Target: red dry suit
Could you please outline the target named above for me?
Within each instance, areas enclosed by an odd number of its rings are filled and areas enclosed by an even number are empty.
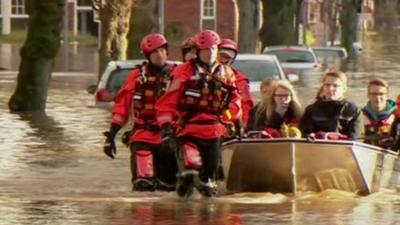
[[[247,128],[248,123],[249,119],[249,115],[251,110],[254,106],[254,102],[251,93],[249,83],[249,81],[246,75],[239,71],[239,70],[232,68],[236,78],[236,82],[235,83],[237,87],[238,91],[239,94],[242,100],[241,101],[243,114],[242,112],[242,121],[245,128]]]
[[[225,134],[226,130],[225,126],[220,121],[222,116],[224,120],[229,120],[233,122],[239,119],[242,113],[241,108],[241,99],[237,91],[235,84],[235,77],[231,68],[218,63],[211,68],[211,72],[207,72],[207,70],[201,67],[193,60],[192,60],[177,67],[173,72],[173,80],[169,88],[156,104],[157,112],[157,120],[160,126],[173,123],[175,118],[179,118],[184,120],[184,125],[178,132],[177,136],[190,136],[201,139],[213,139],[221,137]]]
[[[130,138],[129,143],[136,142],[144,142],[154,144],[161,144],[160,130],[158,127],[155,117],[155,105],[160,96],[162,96],[170,80],[169,72],[166,76],[157,76],[148,72],[148,65],[145,64],[133,70],[128,76],[123,86],[122,86],[115,99],[115,103],[112,110],[112,123],[118,124],[122,127],[126,124],[131,114],[133,115],[134,128],[135,130]],[[173,65],[169,65],[169,71],[172,71],[175,66]]]

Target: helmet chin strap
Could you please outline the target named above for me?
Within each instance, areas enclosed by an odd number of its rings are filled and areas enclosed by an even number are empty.
[[[161,66],[152,64],[152,63],[149,59],[149,68],[151,72],[157,75],[161,75],[166,73],[168,69],[168,65],[169,64],[165,63],[162,65]]]

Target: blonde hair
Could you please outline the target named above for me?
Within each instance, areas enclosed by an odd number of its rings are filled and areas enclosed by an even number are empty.
[[[257,121],[262,117],[262,113],[266,115],[266,111],[268,107],[269,102],[268,99],[270,99],[272,94],[272,91],[268,96],[266,100],[260,102],[260,107],[258,107],[255,113],[255,121]],[[273,89],[274,86],[278,80],[277,80],[273,78],[267,78],[263,80],[260,85],[260,92],[261,92],[263,88],[269,88]]]
[[[264,87],[272,87],[275,81],[276,82],[277,80],[273,78],[267,78],[263,80],[260,84],[260,93]]]
[[[273,97],[277,89],[280,88],[288,90],[290,92],[291,98],[290,106],[289,107],[293,109],[299,110],[301,109],[301,105],[295,92],[293,87],[290,83],[289,81],[285,80],[279,80],[281,81],[277,81],[273,87],[271,94],[271,97],[267,100],[268,102],[268,106],[266,112],[267,119],[271,118],[271,117],[274,112],[276,107],[276,103]]]

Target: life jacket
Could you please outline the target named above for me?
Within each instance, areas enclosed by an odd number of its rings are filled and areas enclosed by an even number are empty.
[[[378,121],[374,120],[369,113],[364,110],[363,109],[364,118],[365,140],[366,143],[386,148],[390,148],[393,141],[393,137],[392,139],[391,134],[392,126],[395,121],[396,117],[394,113],[392,113],[388,115],[382,119]]]
[[[183,95],[178,104],[178,109],[182,111],[201,112],[213,114],[221,114],[223,110],[227,109],[231,92],[233,87],[226,84],[228,80],[233,75],[233,71],[229,67],[218,64],[210,73],[196,63],[192,63],[195,68],[195,73],[185,82]]]
[[[170,82],[171,78],[170,74],[174,66],[175,65],[170,65],[167,73],[160,75],[156,75],[152,74],[148,71],[148,67],[147,63],[142,65],[138,66],[140,70],[140,75],[136,81],[136,87],[138,87],[133,97],[133,109],[135,118],[143,119],[144,121],[155,120],[155,104],[158,99],[164,94]]]

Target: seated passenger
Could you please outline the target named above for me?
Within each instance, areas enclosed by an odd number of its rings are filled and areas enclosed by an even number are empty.
[[[377,78],[369,81],[368,88],[368,93],[367,95],[369,100],[366,106],[362,109],[364,116],[365,142],[371,144],[384,148],[392,148],[394,143],[395,133],[392,134],[392,126],[394,123],[396,118],[395,114],[396,108],[396,103],[392,100],[388,99],[389,84],[385,80]]]
[[[304,114],[300,122],[299,128],[302,132],[304,137],[307,137],[311,134],[315,134],[319,132],[328,132],[337,133],[337,139],[343,139],[343,137],[352,140],[358,139],[362,133],[363,129],[361,110],[354,104],[348,101],[344,98],[344,94],[347,88],[347,77],[343,72],[337,71],[331,71],[326,73],[323,79],[323,84],[320,88],[314,103],[306,107]],[[325,135],[318,135],[322,137],[327,138]]]
[[[274,83],[278,80],[270,78],[269,78],[266,79],[261,82],[260,87],[260,94],[261,100],[254,106],[250,112],[248,124],[248,130],[251,131],[259,130],[263,129],[266,125],[266,113],[268,101],[271,95]]]
[[[272,95],[268,100],[268,106],[266,110],[266,118],[264,130],[261,134],[265,137],[301,137],[301,134],[297,127],[301,117],[302,113],[301,106],[291,84],[287,81],[283,80],[281,81],[276,81],[272,91]]]

